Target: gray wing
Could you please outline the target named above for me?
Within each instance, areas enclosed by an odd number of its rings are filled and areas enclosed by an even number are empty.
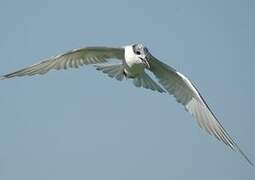
[[[30,76],[38,74],[44,74],[48,72],[49,70],[54,69],[58,70],[62,69],[73,68],[77,68],[83,65],[92,64],[104,63],[108,61],[106,60],[113,59],[118,59],[123,60],[124,58],[124,49],[122,48],[99,47],[98,47],[87,47],[85,48],[75,49],[59,55],[49,58],[38,63],[22,69],[2,76],[0,76],[0,79],[13,78],[11,77],[22,76]]]
[[[188,78],[171,67],[159,61],[155,57],[151,56],[149,60],[150,69],[156,77],[161,85],[167,90],[169,94],[173,95],[179,103],[183,104],[186,110],[192,114],[201,128],[207,131],[210,135],[214,135],[218,139],[224,142],[228,146],[234,150],[238,150],[247,161],[252,165],[253,164],[238,146],[232,139],[230,136],[222,126],[208,106],[196,88]]]

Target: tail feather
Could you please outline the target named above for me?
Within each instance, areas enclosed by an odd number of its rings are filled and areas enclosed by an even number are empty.
[[[101,71],[109,76],[109,77],[114,78],[120,81],[123,80],[124,76],[124,72],[123,74],[124,68],[122,64],[118,64],[116,65],[107,65],[103,66],[95,65],[96,69],[97,70]]]
[[[166,91],[160,87],[153,79],[151,79],[149,75],[144,72],[137,76],[138,77],[133,78],[133,84],[137,87],[143,87],[147,89],[151,89],[151,90],[160,92],[162,93]],[[95,65],[96,69],[97,70],[101,71],[109,76],[109,77],[114,78],[120,81],[123,80],[123,79],[125,75],[124,68],[123,64],[119,64],[115,65]]]
[[[160,92],[161,93],[165,92],[165,90],[160,87],[153,79],[151,79],[149,75],[144,72],[145,73],[142,73],[138,76],[134,78],[133,83],[136,87],[143,87],[147,89],[151,89],[151,90]]]

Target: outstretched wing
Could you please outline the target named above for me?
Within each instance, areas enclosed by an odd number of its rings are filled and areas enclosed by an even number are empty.
[[[22,76],[27,76],[25,75],[31,76],[37,74],[44,74],[48,72],[49,70],[54,69],[58,70],[62,69],[73,68],[77,68],[83,65],[92,64],[104,63],[108,61],[106,60],[113,59],[118,59],[123,60],[124,58],[124,49],[122,48],[97,47],[96,47],[87,47],[85,48],[75,49],[67,52],[63,54],[58,55],[42,61],[38,63],[22,69],[2,76],[0,76],[0,79],[13,78],[11,77]]]
[[[156,77],[161,85],[168,91],[168,93],[174,96],[178,102],[184,105],[186,110],[192,114],[201,128],[206,130],[209,134],[213,135],[218,139],[224,142],[228,146],[234,150],[238,150],[248,162],[252,165],[253,164],[238,146],[222,126],[208,106],[196,88],[188,78],[171,67],[161,62],[154,57],[150,55],[149,61],[150,69]]]

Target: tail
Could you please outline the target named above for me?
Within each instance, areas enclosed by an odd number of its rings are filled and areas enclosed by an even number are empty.
[[[102,72],[107,74],[109,77],[114,78],[120,81],[123,80],[124,76],[124,66],[122,64],[118,64],[116,65],[103,65],[105,66],[101,65],[102,66],[98,65],[95,65],[96,69],[97,70],[102,71]]]
[[[160,87],[149,75],[144,72],[142,73],[138,76],[134,78],[133,82],[136,87],[143,87],[147,89],[151,89],[151,90],[160,92],[161,93],[165,92],[165,90]]]

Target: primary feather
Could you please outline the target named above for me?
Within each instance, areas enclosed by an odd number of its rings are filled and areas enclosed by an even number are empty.
[[[76,49],[67,52],[42,61],[29,67],[1,76],[0,79],[4,79],[19,76],[31,76],[37,74],[44,74],[53,69],[57,70],[71,68],[77,68],[83,65],[94,64],[97,68],[99,70],[111,77],[121,81],[124,77],[133,79],[133,84],[137,87],[141,87],[164,93],[162,92],[167,92],[175,97],[177,101],[183,105],[187,111],[193,115],[200,127],[223,142],[232,149],[239,151],[246,160],[252,165],[253,164],[225,130],[211,110],[197,89],[188,78],[173,68],[160,61],[151,55],[146,47],[141,44],[134,44],[122,48],[102,47],[91,47]],[[122,63],[110,65],[97,65],[99,64],[106,63],[111,59],[120,59]],[[158,80],[159,84],[158,84],[146,73],[145,69],[150,70]]]

